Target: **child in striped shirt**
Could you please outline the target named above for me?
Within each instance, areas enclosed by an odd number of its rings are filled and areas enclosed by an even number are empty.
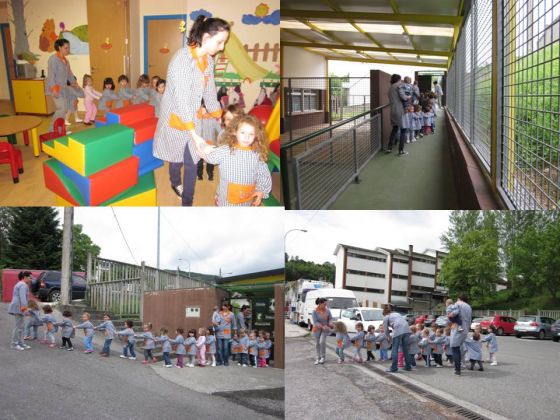
[[[63,320],[55,324],[58,327],[62,327],[62,343],[59,349],[65,349],[68,351],[74,351],[73,346],[71,340],[75,334],[74,327],[71,321],[72,314],[69,310],[65,310],[62,315],[63,315]]]
[[[409,359],[410,361],[411,367],[415,368],[416,366],[416,357],[417,355],[420,351],[418,345],[418,337],[416,333],[416,325],[415,327],[414,325],[410,327],[411,333],[408,339],[408,347],[407,351],[409,355]]]
[[[429,338],[430,330],[426,328],[422,332],[422,339],[419,341],[418,345],[420,349],[422,354],[422,358],[424,359],[426,368],[427,367],[431,367],[431,348],[429,342]]]
[[[233,119],[223,135],[223,145],[214,148],[208,145],[197,145],[201,157],[211,164],[220,165],[220,181],[217,193],[217,206],[260,206],[263,199],[267,198],[272,186],[271,176],[267,165],[268,155],[268,141],[263,127],[260,121],[251,115],[244,115]]]
[[[489,361],[491,366],[497,366],[497,361],[494,354],[498,351],[498,345],[496,335],[496,325],[489,325],[489,334],[480,341],[487,343],[487,347],[489,351]]]
[[[92,340],[95,333],[93,324],[90,321],[90,316],[88,312],[84,312],[82,315],[82,323],[74,327],[77,329],[83,329],[84,336],[83,343],[85,348],[84,353],[87,354],[93,353],[93,347]]]
[[[363,345],[364,339],[365,334],[363,330],[363,324],[360,322],[355,323],[356,333],[351,340],[354,346],[353,351],[353,361],[358,363],[362,363],[363,361],[361,354],[361,349]]]
[[[58,332],[58,327],[55,325],[57,321],[52,313],[53,311],[52,306],[48,305],[43,306],[43,311],[45,315],[41,320],[46,327],[45,332],[44,339],[41,343],[48,344],[50,348],[55,348],[55,340],[54,333]]]
[[[436,364],[435,368],[440,368],[443,366],[442,359],[443,350],[443,346],[445,342],[445,337],[443,336],[443,332],[441,328],[438,328],[435,333],[435,337],[429,339],[429,343],[431,346],[433,357]]]
[[[25,313],[25,315],[30,317],[25,326],[24,335],[24,340],[36,340],[38,337],[38,327],[43,324],[40,317],[40,310],[38,305],[35,300],[29,300],[28,305],[28,309]]]
[[[188,367],[192,368],[193,366],[194,368],[194,359],[196,355],[197,348],[196,347],[196,330],[194,329],[190,329],[187,334],[187,338],[185,341],[186,352],[189,357],[189,362]]]
[[[345,358],[344,349],[350,346],[350,338],[348,335],[346,326],[342,321],[338,321],[334,323],[334,327],[333,329],[336,335],[337,348],[335,350],[338,357],[338,363],[340,364],[344,362]]]
[[[170,340],[168,336],[168,329],[163,326],[160,330],[160,335],[157,340],[162,346],[162,352],[164,360],[164,367],[169,368],[173,366],[170,359],[171,345]]]
[[[254,367],[252,368],[257,368],[257,361],[258,353],[256,333],[252,331],[249,336],[249,342],[248,349],[250,366]],[[212,365],[215,366],[215,364]]]
[[[388,355],[387,351],[390,346],[389,340],[386,334],[382,325],[380,325],[379,328],[379,333],[376,337],[375,342],[380,344],[379,345],[379,349],[380,355],[379,361],[387,361],[388,359]]]
[[[105,336],[105,340],[103,348],[100,354],[103,357],[109,357],[110,353],[110,347],[116,331],[115,327],[110,319],[110,315],[106,313],[103,318],[104,322],[94,328],[94,330],[103,331]]]
[[[124,342],[122,353],[120,356],[122,358],[127,358],[131,360],[136,360],[136,356],[134,347],[136,342],[135,333],[132,328],[133,326],[133,321],[127,320],[125,323],[125,329],[115,333],[119,336],[123,336]],[[127,355],[130,354],[130,357]]]
[[[246,367],[248,366],[248,349],[250,340],[246,333],[245,329],[241,328],[239,331],[239,335],[237,343],[239,347],[239,352],[240,360],[238,364],[239,366]]]
[[[176,368],[184,368],[184,355],[186,354],[184,342],[185,342],[183,335],[184,331],[183,328],[176,328],[176,335],[175,339],[171,340],[171,344],[176,345],[176,349],[175,353],[177,357],[177,361]]]
[[[267,367],[266,360],[268,356],[268,353],[267,344],[265,340],[265,333],[263,330],[259,331],[259,337],[257,341],[258,357],[258,367],[263,368]]]
[[[148,323],[143,326],[143,333],[135,337],[144,340],[143,347],[144,359],[143,364],[156,363],[157,359],[153,355],[152,351],[155,347],[155,339],[151,331],[153,327],[151,323]]]
[[[478,363],[479,371],[483,371],[482,352],[482,344],[480,340],[480,334],[477,332],[473,332],[472,338],[468,338],[464,343],[467,349],[467,357],[470,361],[470,365],[469,369],[473,370],[476,363]]]
[[[373,353],[376,335],[375,334],[375,326],[373,325],[369,325],[367,331],[368,331],[364,338],[365,344],[366,344],[367,356],[367,361],[371,361],[376,359]]]

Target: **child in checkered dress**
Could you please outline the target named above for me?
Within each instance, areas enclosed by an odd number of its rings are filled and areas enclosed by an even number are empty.
[[[223,136],[223,145],[216,148],[207,145],[201,153],[209,164],[220,165],[220,181],[217,193],[217,206],[260,206],[263,199],[267,199],[272,185],[271,176],[267,165],[268,153],[268,142],[261,122],[251,115],[245,115],[234,118]]]

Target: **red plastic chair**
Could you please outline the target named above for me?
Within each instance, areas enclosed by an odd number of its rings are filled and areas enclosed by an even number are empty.
[[[20,150],[16,149],[10,144],[7,142],[0,142],[0,164],[5,163],[10,164],[12,173],[13,182],[18,184],[19,180],[18,172],[20,174],[24,173],[23,167],[22,154]]]
[[[63,118],[57,118],[54,123],[52,132],[44,133],[39,136],[41,146],[43,142],[51,140],[62,137],[66,135],[66,127],[65,122]]]

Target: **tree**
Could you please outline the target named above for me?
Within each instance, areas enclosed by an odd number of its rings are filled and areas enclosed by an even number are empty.
[[[286,281],[294,281],[303,278],[314,279],[316,280],[321,278],[334,284],[335,269],[335,265],[329,262],[326,262],[322,264],[318,264],[301,260],[297,257],[292,257],[288,262],[287,260],[285,267],[286,277]]]
[[[91,253],[93,257],[97,257],[100,253],[100,247],[94,243],[88,235],[82,232],[82,225],[78,224],[73,225],[73,239],[72,243],[73,255],[72,266],[74,271],[86,271],[87,265],[87,259],[88,253]]]
[[[8,244],[6,252],[6,265],[16,268],[41,269],[60,269],[61,259],[61,243],[62,239],[56,209],[48,207],[9,207],[11,218],[6,235]]]
[[[500,269],[498,254],[498,230],[496,213],[492,212],[461,211],[452,213],[450,217],[450,227],[441,239],[449,253],[443,262],[440,278],[451,294],[456,294],[460,292],[467,292],[470,297],[483,301],[487,295],[495,290],[495,285],[499,277]]]
[[[11,213],[9,208],[5,207],[0,207],[0,269],[1,269],[7,266],[7,257],[8,241],[7,237],[8,227],[10,223],[11,219]]]

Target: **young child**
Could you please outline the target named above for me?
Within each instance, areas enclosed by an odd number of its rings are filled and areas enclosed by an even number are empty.
[[[423,119],[424,135],[428,135],[431,134],[431,108],[429,105],[424,108],[423,115]]]
[[[417,104],[415,105],[414,106],[413,123],[414,131],[414,137],[417,139],[423,137],[422,129],[423,125],[423,115],[421,106]]]
[[[433,134],[435,134],[435,126],[437,118],[436,107],[437,100],[435,95],[436,94],[432,93],[431,106],[432,113],[431,118],[431,129]]]
[[[212,368],[216,366],[216,341],[213,328],[208,328],[206,331],[206,339],[205,346],[207,355],[212,359],[212,361],[208,360],[207,364],[211,364]]]
[[[90,316],[88,312],[84,312],[82,315],[82,323],[75,326],[75,329],[83,329],[84,336],[83,343],[85,348],[84,353],[87,354],[93,353],[93,347],[92,340],[95,333],[93,324],[90,321]]]
[[[361,349],[363,346],[364,338],[365,334],[363,328],[363,324],[360,322],[355,323],[356,333],[351,340],[353,344],[353,361],[357,363],[362,363],[363,361],[361,354]]]
[[[162,351],[164,360],[164,367],[169,368],[173,366],[170,359],[171,345],[170,340],[168,336],[168,330],[165,326],[160,329],[160,336],[156,340],[161,343],[162,347]]]
[[[62,327],[62,343],[59,349],[65,349],[68,351],[74,351],[73,346],[71,340],[74,337],[75,333],[74,327],[71,321],[72,315],[70,311],[66,310],[62,312],[63,320],[55,324],[58,327]]]
[[[489,325],[489,334],[480,341],[487,343],[487,347],[489,351],[489,361],[491,366],[495,366],[498,364],[494,354],[498,351],[498,345],[496,335],[496,327],[493,325]]]
[[[369,332],[365,335],[364,340],[366,344],[367,356],[367,361],[374,361],[375,357],[373,353],[375,342],[376,335],[375,334],[375,329],[374,325],[370,325],[367,330]]]
[[[216,145],[218,137],[222,131],[222,129],[216,118],[209,114],[204,104],[204,100],[203,99],[197,115],[200,121],[196,132],[209,144]],[[199,159],[197,166],[197,170],[198,180],[203,180],[203,173],[204,159]],[[209,182],[213,180],[214,165],[207,163],[207,173]]]
[[[224,145],[213,148],[207,145],[204,152],[208,151],[205,160],[209,163],[220,165],[220,181],[217,194],[217,206],[260,206],[263,199],[268,197],[272,185],[270,172],[266,163],[268,156],[268,144],[262,123],[253,116],[246,115],[235,118],[230,124],[223,136]]]
[[[69,116],[73,114],[74,115],[75,123],[79,123],[82,122],[78,115],[77,107],[78,103],[78,98],[84,98],[84,92],[77,82],[74,75],[74,81],[68,86],[66,100],[67,98],[67,108],[68,110],[65,119],[65,123],[67,126],[72,124],[69,121]]]
[[[246,367],[248,366],[248,354],[249,342],[249,338],[246,333],[245,329],[241,328],[239,331],[239,336],[238,343],[240,347],[240,353],[239,351],[240,360],[238,364],[239,366]]]
[[[93,87],[93,78],[88,74],[83,75],[83,84],[85,99],[85,105],[86,111],[84,119],[84,125],[91,125],[95,119],[97,111],[97,107],[94,100],[100,100],[103,95],[101,92],[96,91]]]
[[[410,105],[412,105],[412,101],[413,87],[411,83],[411,79],[409,76],[405,76],[403,80],[402,87],[402,93],[409,98],[406,100],[401,100],[405,109]]]
[[[156,91],[157,89],[157,85],[160,80],[162,80],[159,76],[155,75],[153,77],[152,75],[150,86],[153,91]]]
[[[123,337],[124,343],[122,353],[119,357],[132,360],[136,360],[135,345],[136,342],[135,333],[132,328],[133,326],[133,320],[125,320],[125,329],[116,333],[116,335]],[[130,354],[130,356],[127,355]]]
[[[258,356],[257,337],[257,333],[256,335],[255,331],[251,331],[249,335],[249,341],[248,350],[250,367],[251,365],[253,368],[257,368]]]
[[[402,117],[403,123],[403,127],[406,131],[405,135],[406,143],[409,143],[417,140],[413,137],[414,127],[414,121],[413,117],[414,111],[414,105],[409,105],[405,108],[405,112]]]
[[[429,339],[429,344],[430,344],[434,360],[436,364],[435,368],[439,368],[443,367],[442,358],[443,350],[443,346],[445,342],[445,337],[443,336],[443,332],[441,328],[436,330],[434,338]]]
[[[190,368],[194,367],[194,360],[197,352],[196,343],[196,330],[194,329],[190,329],[187,334],[187,337],[185,341],[186,352],[189,357],[189,362],[187,366]]]
[[[132,99],[134,95],[133,91],[129,85],[129,78],[123,74],[118,77],[119,90],[118,93],[119,100],[117,103],[117,107],[125,106],[131,104]]]
[[[239,338],[237,333],[234,333],[232,337],[230,352],[231,358],[232,356],[232,361],[236,361],[239,353],[239,345],[238,340]]]
[[[449,326],[444,329],[445,337],[444,347],[447,360],[450,364],[453,364],[453,353],[452,351],[450,339],[451,329]]]
[[[224,129],[219,133],[217,141],[219,145],[223,144],[223,138],[222,138],[226,128],[228,127],[233,119],[237,117],[245,115],[244,109],[240,107],[239,104],[231,104],[233,105],[228,105],[223,114],[222,119],[222,125]]]
[[[176,335],[175,339],[171,340],[171,344],[176,345],[176,349],[175,353],[177,357],[177,361],[176,368],[184,368],[184,357],[186,353],[185,348],[185,341],[183,335],[184,329],[180,327],[176,329]]]
[[[380,324],[379,331],[379,332],[376,337],[375,342],[375,343],[379,343],[379,352],[380,354],[379,361],[383,362],[389,360],[387,350],[390,346],[389,340],[386,334],[385,335],[384,327]]]
[[[263,330],[261,330],[260,332],[259,330],[259,335],[257,340],[258,358],[258,366],[259,368],[263,368],[267,367],[266,361],[267,357],[267,345],[265,341],[265,335]]]
[[[418,345],[421,351],[425,364],[426,367],[431,367],[431,347],[429,343],[429,338],[430,330],[426,328],[422,332],[422,338],[418,343]]]
[[[419,341],[418,336],[416,333],[416,326],[410,326],[411,333],[408,339],[408,347],[407,351],[409,355],[409,359],[411,364],[411,367],[416,368],[416,357],[420,350],[418,344]]]
[[[137,83],[137,87],[135,91],[134,90],[134,95],[132,99],[132,104],[149,103],[151,96],[150,80],[148,75],[142,74],[139,78]]]
[[[99,331],[103,331],[105,336],[105,340],[103,348],[100,354],[103,357],[109,357],[110,353],[110,347],[115,334],[116,330],[112,322],[108,313],[105,313],[103,317],[104,322],[93,329]]]
[[[119,96],[114,92],[115,88],[114,80],[109,77],[104,79],[103,84],[104,89],[101,97],[99,100],[99,109],[105,112],[111,111],[111,108],[116,108],[117,102],[119,100]]]
[[[155,347],[155,339],[152,332],[153,327],[151,323],[148,323],[143,325],[143,333],[135,337],[144,340],[143,347],[144,360],[141,364],[156,363],[157,359],[154,357],[152,352]]]
[[[207,341],[206,333],[206,329],[201,327],[198,331],[198,337],[196,341],[197,354],[198,362],[199,366],[202,367],[206,366],[206,339]]]
[[[150,103],[154,108],[154,111],[155,117],[159,118],[161,100],[165,91],[166,84],[166,80],[164,79],[159,79],[157,82],[156,87],[154,92],[151,96]]]
[[[458,332],[463,332],[464,330],[462,327],[462,320],[459,314],[455,316],[450,317],[450,315],[453,311],[457,310],[457,305],[455,304],[454,303],[452,299],[447,299],[446,302],[446,314],[451,324],[457,324],[458,328]],[[453,327],[453,325],[450,326]]]
[[[477,332],[473,332],[472,338],[468,338],[464,343],[467,349],[467,356],[470,361],[470,370],[473,370],[476,363],[478,363],[479,371],[483,371],[482,352],[482,344],[480,341],[480,334]]]
[[[271,339],[271,333],[267,331],[266,330],[264,337],[265,337],[266,351],[267,349],[266,356],[266,367],[269,367],[270,361],[271,349],[273,345],[273,343]]]
[[[41,319],[43,323],[46,327],[45,332],[43,343],[48,344],[50,348],[55,348],[55,340],[54,333],[58,332],[58,327],[55,326],[57,322],[53,314],[52,315],[53,310],[50,305],[44,305],[43,308],[44,317]]]
[[[25,325],[24,336],[24,340],[36,340],[38,337],[38,327],[44,323],[41,321],[40,310],[36,300],[29,300],[28,305],[28,309],[25,313],[25,316],[29,316],[29,319]]]
[[[344,362],[345,358],[344,349],[350,346],[351,341],[347,331],[346,325],[342,321],[338,321],[334,323],[334,331],[336,335],[336,339],[337,347],[335,351],[338,357],[338,363],[341,364]]]

